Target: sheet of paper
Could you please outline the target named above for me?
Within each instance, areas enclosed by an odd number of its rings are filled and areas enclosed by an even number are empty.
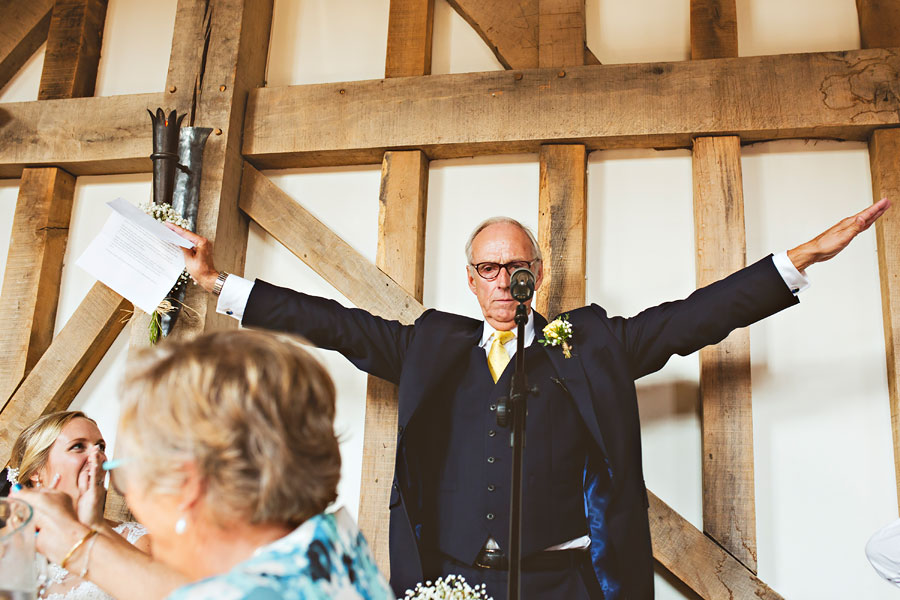
[[[157,237],[150,229],[136,223],[117,209],[109,217],[100,233],[76,262],[78,266],[130,301],[146,313],[152,313],[175,284],[185,265],[180,245]],[[162,225],[161,230],[187,242]],[[132,206],[140,214],[146,216],[138,209]],[[149,216],[151,222],[157,223]]]
[[[106,204],[119,213],[130,221],[146,229],[157,237],[163,241],[175,244],[185,248],[193,248],[194,244],[176,233],[138,208],[122,198],[118,198]]]

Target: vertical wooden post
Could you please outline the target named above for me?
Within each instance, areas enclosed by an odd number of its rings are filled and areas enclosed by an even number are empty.
[[[204,151],[197,232],[214,242],[215,263],[218,269],[239,274],[243,273],[247,241],[248,223],[237,208],[243,162],[240,149],[246,101],[250,90],[263,85],[274,0],[178,0],[166,88],[171,104],[165,108],[189,114],[183,124],[213,128]],[[173,336],[191,335],[211,329],[236,327],[236,322],[215,312],[216,298],[194,286],[189,286],[184,303],[192,309],[182,312]],[[147,345],[149,316],[136,312],[131,333],[131,348]]]
[[[585,301],[586,206],[586,151],[584,145],[543,145],[540,154],[540,180],[538,238],[544,257],[543,267],[544,277],[542,287],[536,294],[535,309],[549,319],[560,313],[583,305]],[[585,6],[582,0],[539,0],[539,66],[544,67],[566,67],[583,65],[585,56]],[[565,76],[562,70],[558,75]]]
[[[862,48],[887,48],[896,47],[900,42],[900,3],[895,0],[856,0]]]
[[[882,129],[874,132],[869,141],[869,151],[874,201],[887,197],[894,205],[876,224],[876,230],[881,288],[889,396],[894,450],[895,476],[899,504],[900,500],[900,170],[900,129]],[[857,0],[862,48],[893,47],[900,45],[900,2],[885,0]]]
[[[38,99],[42,100],[93,96],[100,56],[101,42],[107,9],[107,0],[57,0],[53,9]]]
[[[375,264],[421,302],[423,293],[425,224],[427,204],[428,158],[420,151],[385,152],[382,167],[379,216],[379,240]],[[359,517],[360,526],[373,550],[379,569],[390,574],[389,546],[389,499],[394,470],[397,434],[397,387],[372,375],[368,379]],[[418,76],[430,74],[434,0],[391,0],[385,77]]]
[[[749,331],[743,329],[735,332],[718,345],[700,350],[703,459],[702,463],[704,531],[752,572],[757,571],[755,504]],[[693,152],[694,208],[697,254],[697,285],[704,286],[746,266],[746,249],[740,157],[740,140],[736,135],[717,138],[699,138],[694,141]],[[692,59],[736,57],[738,47],[735,0],[691,0],[691,37]]]
[[[57,168],[27,169],[23,171],[15,212],[0,305],[0,360],[0,410],[4,407],[20,383],[51,343],[54,331],[62,269],[74,196],[75,177]],[[58,99],[93,95],[106,10],[106,0],[59,0],[53,9],[50,21],[47,48],[38,95],[39,99]]]
[[[894,206],[877,222],[876,227],[887,367],[887,377],[890,403],[898,502],[900,502],[900,129],[883,129],[874,131],[869,143],[869,149],[874,199],[889,198]]]
[[[719,344],[700,350],[700,390],[702,406],[702,463],[704,531],[755,574],[757,568],[756,545],[750,347],[749,331],[745,328],[735,331]],[[707,285],[745,266],[746,262],[746,247],[740,160],[740,140],[736,136],[695,139],[693,154],[694,208],[697,254],[696,265],[698,286]]]

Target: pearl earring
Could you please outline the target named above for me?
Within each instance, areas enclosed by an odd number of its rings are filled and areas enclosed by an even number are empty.
[[[187,527],[187,522],[186,518],[182,516],[182,517],[177,520],[175,524],[174,529],[176,534],[181,535],[186,531]]]

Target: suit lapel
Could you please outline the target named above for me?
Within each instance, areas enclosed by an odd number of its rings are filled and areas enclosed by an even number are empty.
[[[576,344],[571,358],[565,358],[561,348],[553,346],[542,346],[565,387],[573,399],[589,432],[607,457],[609,456],[601,433],[597,416],[593,402],[593,397],[581,357]],[[535,337],[534,344],[538,344],[544,339],[543,330],[547,323],[544,317],[535,312]]]

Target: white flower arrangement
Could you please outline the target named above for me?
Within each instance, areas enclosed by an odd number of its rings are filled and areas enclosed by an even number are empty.
[[[7,480],[9,483],[14,485],[18,483],[19,469],[12,467],[8,467],[6,475]]]
[[[539,341],[543,346],[561,346],[565,358],[571,358],[571,354],[572,346],[570,342],[573,336],[571,323],[567,320],[569,314],[565,314],[551,322],[542,330],[544,338]]]
[[[406,590],[403,600],[493,600],[493,597],[487,594],[485,584],[477,585],[473,588],[468,584],[463,576],[450,574],[443,578],[438,578],[435,582],[427,581],[423,584],[418,582],[414,590]]]
[[[178,214],[172,205],[168,203],[159,204],[150,201],[139,204],[139,208],[159,222],[166,223],[172,223],[186,229],[190,228],[188,221]],[[159,305],[151,316],[149,327],[149,338],[152,345],[158,342],[161,333],[160,324],[160,316],[173,310],[174,306],[169,298],[165,298]],[[170,296],[175,296],[180,287],[186,284],[191,278],[188,272],[184,269],[170,292]]]

